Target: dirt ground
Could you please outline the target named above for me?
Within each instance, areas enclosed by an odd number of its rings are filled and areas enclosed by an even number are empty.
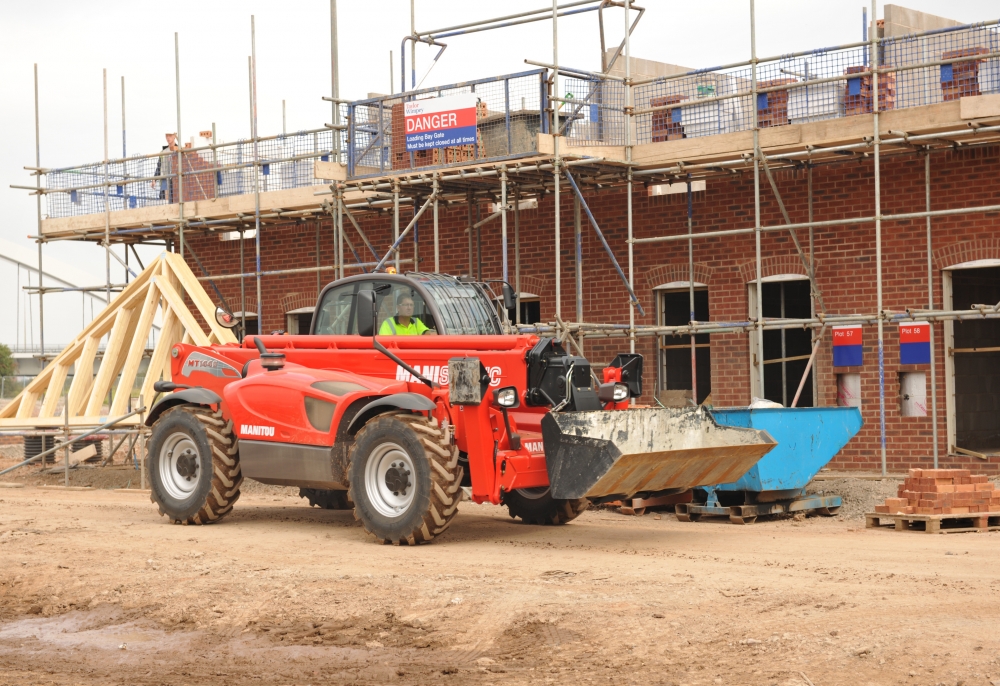
[[[412,548],[378,545],[368,540],[350,512],[309,509],[294,489],[252,485],[223,523],[204,527],[174,526],[158,516],[146,493],[109,490],[110,481],[134,479],[134,470],[103,471],[104,488],[72,492],[38,486],[42,478],[21,470],[22,488],[0,488],[0,684],[522,684],[895,684],[1000,685],[1000,533],[933,535],[867,529],[858,517],[786,519],[740,527],[724,522],[680,523],[664,512],[631,518],[609,510],[591,510],[563,528],[515,524],[502,508],[464,503],[452,528],[433,544]],[[816,482],[817,489],[874,498],[895,488],[891,482]],[[78,486],[87,472],[79,469],[70,476]]]

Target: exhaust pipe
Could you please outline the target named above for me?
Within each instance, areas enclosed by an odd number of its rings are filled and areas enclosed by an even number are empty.
[[[700,486],[736,481],[777,444],[767,431],[718,425],[710,413],[700,408],[637,408],[627,410],[549,413],[542,420],[541,426],[552,497],[560,499],[607,499],[611,496],[630,498],[637,494],[671,490],[685,490]]]

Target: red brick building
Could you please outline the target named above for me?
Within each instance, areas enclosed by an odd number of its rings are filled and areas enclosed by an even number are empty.
[[[1000,456],[984,460],[954,453],[956,447],[987,454],[1000,448],[1000,321],[935,322],[936,387],[939,447],[942,465],[961,465],[996,473]],[[1000,212],[988,212],[932,218],[933,309],[960,309],[1000,301]],[[753,384],[755,336],[744,331],[699,335],[699,378],[707,368],[710,382],[699,379],[699,402],[710,392],[714,406],[746,406],[754,394],[789,404],[803,372],[810,347],[809,331],[787,331],[785,357],[798,359],[766,366],[765,394]],[[932,464],[931,365],[900,365],[897,324],[886,323],[884,352],[886,440],[889,471]],[[875,313],[876,309],[875,227],[869,223],[814,228],[816,279],[829,314]],[[739,322],[754,317],[755,239],[750,233],[694,241],[694,277],[699,293],[698,321]],[[866,324],[862,366],[834,369],[828,328],[799,406],[838,404],[838,374],[859,374],[863,430],[835,459],[832,468],[875,470],[880,464],[879,377],[876,325]],[[1000,197],[1000,145],[933,153],[930,165],[931,210],[994,205]],[[686,323],[688,266],[687,245],[685,241],[635,246],[634,289],[647,314],[637,324]],[[884,310],[894,312],[928,308],[926,218],[882,223]],[[532,210],[520,210],[521,292],[538,297],[541,321],[552,321],[555,314],[554,253],[554,200],[550,193]],[[873,161],[863,157],[813,168],[813,217],[826,221],[874,215]],[[765,317],[778,317],[784,290],[785,316],[810,316],[807,274],[786,231],[773,231],[762,234]],[[312,220],[266,227],[260,236],[263,271],[333,263],[335,250],[331,220]],[[584,215],[582,230],[583,319],[591,322],[628,323],[627,293]],[[705,190],[692,193],[693,232],[754,226],[753,173],[706,179]],[[645,402],[666,391],[691,388],[688,337],[638,337],[635,349],[646,357]],[[909,154],[882,158],[881,191],[883,215],[919,211],[925,208],[925,155]],[[639,182],[633,190],[634,235],[638,238],[687,233],[687,194],[653,195]],[[290,327],[294,312],[312,305],[318,292],[316,275],[263,276],[264,331]],[[440,209],[440,270],[454,274],[470,274],[467,207]],[[586,192],[587,202],[622,266],[627,264],[625,189]],[[563,189],[561,215],[562,314],[566,321],[576,319],[573,197]],[[240,241],[223,241],[215,234],[187,238],[210,275],[237,273]],[[775,180],[792,222],[808,220],[807,171],[800,169],[775,171]],[[481,266],[474,261],[470,272],[485,279],[502,278],[500,224],[498,219],[480,228]],[[392,217],[384,215],[359,215],[359,223],[375,247],[384,251],[392,242]],[[586,355],[599,367],[629,346],[627,338],[585,340]],[[904,417],[904,391],[916,389],[911,373],[922,374],[926,411]],[[419,269],[434,269],[429,220],[418,223]],[[762,226],[776,226],[783,222],[774,194],[761,189]],[[780,332],[766,332],[764,360],[780,358]],[[216,282],[235,310],[239,308],[238,280]],[[253,240],[245,240],[243,272],[253,272]],[[247,279],[248,311],[256,310],[253,279]],[[513,230],[509,222],[510,280],[514,279]],[[414,242],[405,240],[401,257],[414,258]],[[684,314],[680,322],[667,321],[679,303]],[[986,352],[945,353],[955,349],[993,348]],[[784,399],[779,371],[784,365],[786,378]],[[484,201],[478,214],[485,218],[491,210]],[[403,208],[403,224],[412,216],[412,208]],[[797,231],[807,251],[807,231]],[[320,279],[322,286],[332,278],[329,270]]]

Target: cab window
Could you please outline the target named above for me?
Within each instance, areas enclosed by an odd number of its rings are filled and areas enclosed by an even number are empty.
[[[357,294],[361,291],[370,291],[374,289],[376,293],[376,308],[375,331],[380,331],[384,322],[400,315],[400,303],[407,299],[412,300],[412,317],[419,320],[429,329],[435,329],[434,319],[424,299],[409,284],[381,281],[359,281],[331,289],[324,295],[318,311],[314,333],[318,335],[357,335]]]
[[[319,308],[314,333],[320,335],[343,335],[356,333],[354,309],[356,304],[354,295],[357,284],[351,283],[343,286],[331,289],[325,294]]]
[[[375,330],[381,332],[383,323],[388,320],[399,321],[400,314],[420,320],[429,329],[435,329],[433,317],[423,297],[408,284],[388,282],[374,282],[374,288],[376,292],[376,313]],[[409,306],[401,308],[401,304],[408,300],[413,301],[412,314],[408,313]],[[366,283],[363,288],[369,287]]]

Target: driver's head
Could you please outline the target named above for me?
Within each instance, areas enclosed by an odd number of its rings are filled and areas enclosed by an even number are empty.
[[[414,309],[414,301],[412,297],[407,295],[403,295],[397,301],[397,315],[402,316],[412,316]]]

